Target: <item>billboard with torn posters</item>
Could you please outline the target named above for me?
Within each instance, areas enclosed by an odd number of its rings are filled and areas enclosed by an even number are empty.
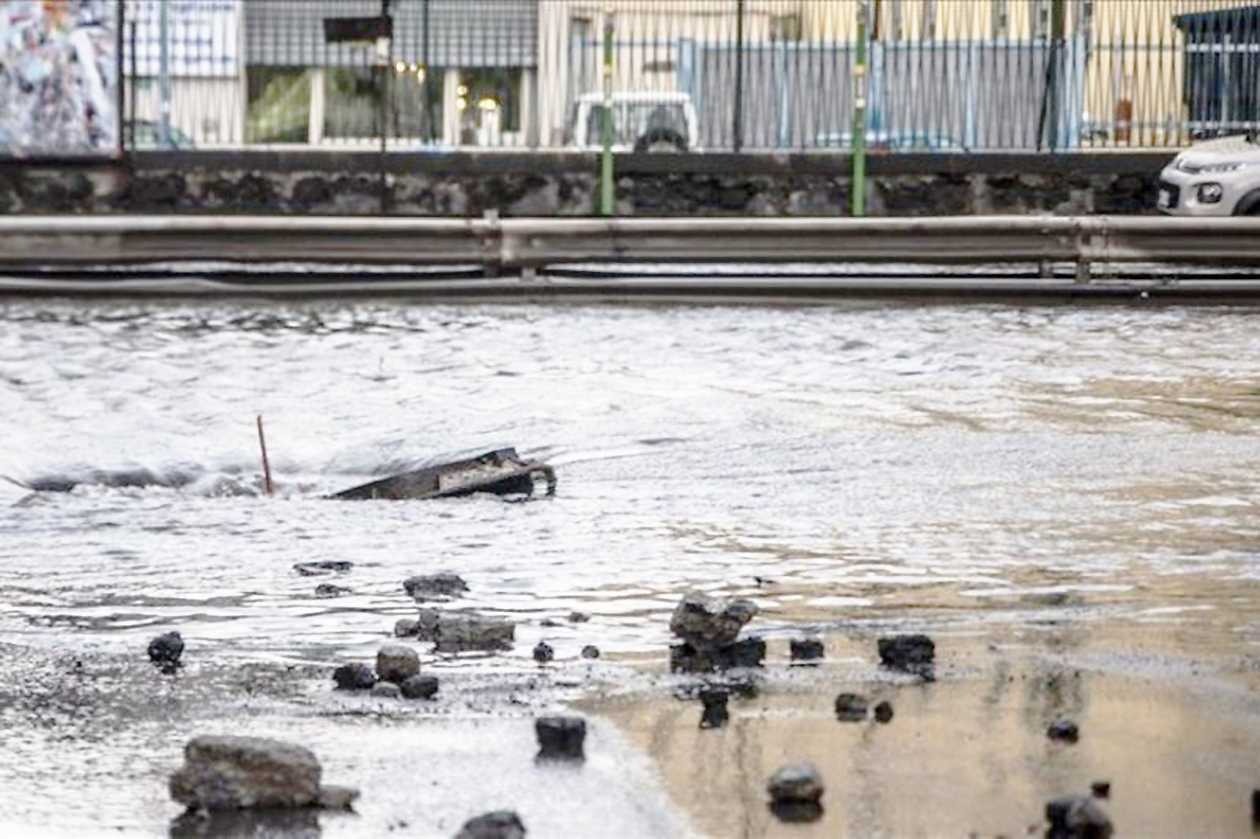
[[[120,151],[118,54],[119,0],[0,0],[0,157],[116,156]]]

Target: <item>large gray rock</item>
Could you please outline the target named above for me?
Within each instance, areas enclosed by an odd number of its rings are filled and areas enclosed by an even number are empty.
[[[403,587],[407,594],[419,601],[434,599],[443,599],[462,596],[468,589],[466,582],[456,574],[448,572],[414,576],[404,580]]]
[[[285,808],[310,806],[318,803],[320,794],[321,766],[315,755],[304,747],[271,739],[233,736],[198,736],[185,745],[185,764],[170,777],[169,788],[172,799],[190,808],[211,811],[250,808]]]
[[[410,647],[400,644],[388,644],[381,647],[378,651],[376,663],[376,672],[380,679],[391,682],[400,683],[410,677],[418,674],[420,669],[420,661],[417,652]]]
[[[817,802],[825,791],[819,770],[811,763],[805,762],[782,767],[775,772],[768,781],[767,789],[772,801],[777,803],[790,802]]]
[[[693,591],[686,593],[671,617],[670,630],[692,647],[702,652],[732,645],[743,626],[755,616],[758,610],[756,604],[746,598],[729,601],[710,597],[700,592]]]
[[[515,624],[505,619],[461,612],[442,612],[436,609],[420,609],[415,634],[421,640],[436,642],[438,651],[453,652],[468,650],[493,650],[508,649],[513,645],[515,634]]]

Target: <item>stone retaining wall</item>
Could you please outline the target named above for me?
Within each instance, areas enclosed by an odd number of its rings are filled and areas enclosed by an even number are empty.
[[[210,152],[138,154],[117,164],[3,163],[0,167],[0,213],[284,213],[374,215],[384,212],[400,215],[470,217],[496,210],[501,216],[573,216],[593,214],[598,196],[597,158],[571,154],[503,153],[434,155]],[[1060,214],[1153,214],[1159,173],[1173,153],[1061,155],[1003,154],[872,156],[869,160],[868,214],[892,216],[1055,213]],[[617,208],[619,215],[815,216],[848,215],[851,164],[846,155],[720,155],[629,155],[617,157]]]

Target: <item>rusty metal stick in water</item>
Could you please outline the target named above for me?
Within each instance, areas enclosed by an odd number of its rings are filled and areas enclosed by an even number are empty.
[[[257,426],[260,445],[263,470],[265,491],[268,496],[272,495],[272,481],[266,447],[262,416],[258,414],[257,419]]]

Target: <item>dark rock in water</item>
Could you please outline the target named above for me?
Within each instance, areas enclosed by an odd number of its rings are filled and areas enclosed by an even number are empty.
[[[546,759],[566,759],[575,760],[584,758],[584,741],[586,734],[586,722],[583,718],[560,716],[539,717],[535,722],[536,735],[540,748],[539,757]]]
[[[540,622],[540,626],[548,628],[556,628],[562,625],[557,621],[550,618],[545,618]]]
[[[399,644],[388,644],[381,647],[378,652],[376,662],[376,672],[380,679],[397,683],[419,673],[420,667],[420,661],[417,652],[410,647]]]
[[[395,637],[413,637],[418,634],[419,624],[418,620],[406,619],[400,619],[395,623],[394,630]]]
[[[1047,736],[1053,740],[1058,740],[1070,743],[1075,743],[1079,738],[1079,733],[1078,726],[1073,722],[1069,720],[1060,720],[1051,724],[1047,730]]]
[[[572,611],[568,617],[568,620],[573,623],[584,623],[590,621],[590,615],[588,614],[577,611]]]
[[[601,654],[599,648],[593,645],[585,645],[581,651],[581,657],[589,659],[599,659]]]
[[[867,714],[868,704],[867,699],[861,695],[850,693],[842,693],[837,696],[834,704],[836,716],[840,721],[857,722],[865,720]]]
[[[877,721],[884,724],[889,723],[893,718],[894,714],[894,710],[891,704],[887,701],[882,701],[874,707],[874,716]]]
[[[808,823],[818,821],[822,816],[824,811],[820,803],[816,801],[787,801],[771,802],[769,808],[776,818],[785,823]]]
[[[465,581],[456,574],[447,572],[433,574],[413,576],[403,581],[403,586],[406,593],[418,601],[462,596],[469,588]]]
[[[1251,800],[1252,818],[1253,824],[1260,826],[1260,789],[1255,789],[1252,793]]]
[[[456,652],[470,650],[492,650],[511,649],[515,636],[515,624],[501,618],[484,616],[470,613],[441,612],[436,609],[421,609],[418,616],[416,635],[421,641],[434,641],[439,652]]]
[[[1091,792],[1094,797],[1102,799],[1109,798],[1111,784],[1107,781],[1096,781],[1091,784]],[[1260,792],[1258,792],[1256,797],[1257,803],[1260,803]]]
[[[700,592],[694,591],[686,593],[671,617],[670,629],[678,637],[697,650],[706,651],[731,645],[736,639],[740,630],[757,612],[757,605],[750,600],[742,599],[728,601],[710,597]]]
[[[497,811],[478,816],[465,823],[454,839],[526,839],[526,829],[520,818],[514,811]]]
[[[153,664],[159,666],[164,673],[172,673],[181,666],[180,660],[184,647],[184,643],[179,632],[172,631],[158,636],[150,641],[147,648],[148,657]]]
[[[333,598],[352,593],[351,589],[326,583],[317,585],[315,591],[315,596],[319,598]]]
[[[723,727],[729,719],[728,704],[729,692],[723,689],[709,688],[700,691],[699,697],[703,705],[703,710],[700,725],[702,729]]]
[[[775,772],[768,781],[767,790],[772,801],[777,803],[790,802],[818,802],[824,791],[823,781],[817,768],[812,763],[805,762],[783,766]]]
[[[414,675],[403,681],[400,686],[402,695],[408,699],[430,699],[438,693],[439,683],[437,677],[425,675]]]
[[[190,808],[210,811],[252,808],[287,808],[306,807],[319,803],[321,767],[312,751],[297,745],[263,738],[228,736],[200,736],[189,741],[184,748],[185,764],[170,777],[169,788],[173,800]]]
[[[379,681],[371,689],[371,695],[377,698],[396,699],[401,696],[399,685],[389,681]]]
[[[825,652],[823,641],[817,638],[809,638],[797,639],[790,639],[790,656],[793,661],[814,661],[824,658]]]
[[[765,640],[758,638],[748,638],[722,648],[701,651],[686,643],[670,646],[670,662],[671,672],[697,673],[718,671],[734,668],[761,667],[767,650]]]
[[[540,641],[534,648],[532,652],[534,660],[540,663],[547,663],[553,660],[554,656],[554,650],[546,641]]]
[[[372,669],[362,663],[349,663],[337,667],[333,672],[333,679],[337,689],[348,690],[364,690],[371,689],[376,683],[376,677]]]
[[[203,811],[186,811],[171,822],[168,836],[172,839],[203,839],[207,837],[283,837],[287,839],[321,839],[322,831],[319,821],[320,810],[309,807],[295,809],[268,809],[224,810],[207,813]]]
[[[353,562],[345,561],[317,561],[311,562],[298,563],[293,566],[294,570],[304,576],[313,576],[349,572],[353,566]]]
[[[1109,839],[1114,833],[1113,825],[1103,809],[1094,798],[1086,796],[1071,796],[1050,801],[1046,806],[1045,815],[1051,826],[1046,833],[1047,839]]]
[[[536,479],[545,479],[548,496],[555,494],[556,478],[553,468],[544,463],[522,460],[513,448],[505,448],[464,460],[427,467],[381,479],[334,494],[331,498],[345,500],[389,500],[424,499],[465,496],[483,492],[501,495],[533,495]]]
[[[900,635],[878,639],[878,651],[882,664],[890,668],[916,674],[929,679],[933,678],[933,668],[935,653],[934,643],[928,636],[919,634]]]

